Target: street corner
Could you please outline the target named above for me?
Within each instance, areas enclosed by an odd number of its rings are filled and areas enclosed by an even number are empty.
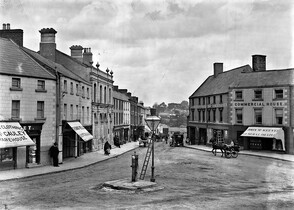
[[[138,180],[134,182],[133,182],[129,179],[118,179],[120,180],[116,180],[108,181],[106,182],[101,185],[101,189],[107,190],[111,189],[119,191],[121,190],[124,191],[143,192],[149,192],[153,191],[162,190],[163,188],[164,187],[160,186],[155,182],[148,181],[142,180]]]

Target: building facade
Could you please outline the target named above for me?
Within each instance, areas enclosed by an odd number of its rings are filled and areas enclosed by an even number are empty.
[[[274,151],[283,151],[287,153],[293,154],[293,120],[290,115],[293,110],[293,98],[292,91],[293,81],[292,79],[294,74],[293,69],[277,70],[266,70],[265,65],[265,56],[261,55],[253,55],[252,60],[252,68],[248,65],[224,72],[221,63],[214,64],[214,75],[208,77],[204,83],[193,93],[189,99],[188,136],[193,144],[210,144],[211,140],[228,143],[232,140],[239,144],[242,149],[254,149]]]

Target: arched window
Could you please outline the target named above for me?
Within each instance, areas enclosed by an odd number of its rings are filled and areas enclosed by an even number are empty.
[[[104,87],[104,103],[107,104],[106,98],[107,100],[106,93],[106,87]]]
[[[103,97],[102,92],[102,85],[100,85],[100,103],[102,103],[102,95]]]
[[[94,89],[93,93],[94,91],[93,96],[93,101],[96,102],[97,102],[96,99],[97,90],[96,83],[94,85]]]

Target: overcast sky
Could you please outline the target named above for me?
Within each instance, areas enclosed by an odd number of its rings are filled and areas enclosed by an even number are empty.
[[[293,51],[294,42],[292,34],[294,21],[293,0],[234,0],[228,1],[216,0],[212,1],[206,0],[101,0],[0,0],[0,20],[11,25],[11,29],[24,29],[24,46],[35,51],[39,50],[40,35],[39,30],[43,28],[53,28],[57,31],[56,38],[57,49],[70,55],[70,46],[77,45],[92,49],[94,65],[98,61],[102,70],[109,68],[114,72],[114,84],[123,89],[127,89],[147,106],[152,106],[155,102],[159,103],[164,102],[168,103],[173,102],[179,103],[189,97],[207,77],[213,74],[213,62],[224,62],[224,71],[251,63],[252,54],[262,54],[267,56],[267,69],[273,69],[294,68]]]

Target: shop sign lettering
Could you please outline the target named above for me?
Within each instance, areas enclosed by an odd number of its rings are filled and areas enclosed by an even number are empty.
[[[251,106],[258,107],[268,106],[277,107],[281,107],[286,106],[286,103],[284,102],[235,102],[233,103],[235,107]]]

